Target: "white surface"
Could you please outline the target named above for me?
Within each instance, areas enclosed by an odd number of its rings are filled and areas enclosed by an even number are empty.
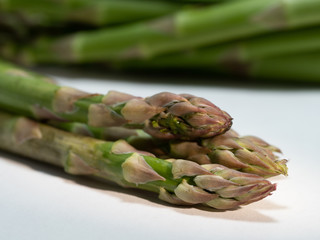
[[[241,134],[254,134],[281,148],[289,161],[289,177],[277,177],[271,180],[278,183],[278,188],[273,195],[259,202],[246,206],[234,211],[208,211],[200,208],[178,207],[168,205],[159,201],[151,194],[140,191],[122,189],[118,187],[104,184],[95,181],[67,175],[60,169],[5,153],[0,151],[0,239],[10,240],[53,239],[133,239],[246,239],[320,239],[320,209],[318,203],[320,199],[319,183],[320,179],[319,139],[320,133],[320,88],[313,89],[258,88],[235,87],[211,84],[192,84],[181,81],[161,83],[161,81],[149,83],[140,81],[89,79],[77,75],[78,79],[64,77],[60,74],[58,79],[62,84],[72,86],[92,92],[104,93],[112,89],[131,93],[135,95],[148,96],[161,91],[168,91],[178,93],[189,93],[207,98],[231,114],[234,119],[234,128]]]

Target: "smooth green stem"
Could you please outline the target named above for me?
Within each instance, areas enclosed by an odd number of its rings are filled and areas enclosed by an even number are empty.
[[[314,53],[295,55],[291,55],[280,57],[275,58],[263,59],[256,61],[252,63],[249,70],[248,75],[256,79],[271,79],[283,81],[310,82],[308,83],[320,83],[320,70],[319,66],[320,58],[320,52],[316,52],[318,53]]]
[[[224,75],[245,77],[252,78],[256,80],[262,80],[267,81],[272,80],[281,81],[289,81],[315,83],[320,83],[320,73],[318,65],[320,58],[320,52],[319,50],[315,52],[291,54],[286,55],[269,57],[264,59],[253,59],[250,61],[240,60],[242,61],[226,61],[222,63],[216,63],[208,56],[206,58],[196,53],[188,55],[173,56],[169,58],[164,58],[158,61],[159,62],[153,61],[144,65],[140,63],[130,63],[126,68],[138,70],[154,70],[156,71],[163,68],[176,70],[200,72],[208,74],[220,74]]]
[[[25,48],[21,57],[27,62],[49,62],[72,63],[113,60],[150,58],[161,55],[208,46],[228,41],[270,33],[281,30],[312,26],[320,24],[320,2],[315,0],[270,0],[255,1],[251,0],[245,0],[193,9],[181,10],[176,13],[157,20],[147,21],[135,24],[129,24],[112,28],[100,29],[96,31],[81,32],[68,36],[55,39],[43,39],[36,42],[34,46]]]
[[[44,26],[57,25],[62,23],[75,22],[99,26],[109,24],[121,23],[156,17],[171,13],[182,7],[180,4],[158,1],[148,2],[150,1],[136,0],[92,0],[90,1],[84,0],[29,0],[0,0],[0,9],[3,11],[16,13],[23,16],[29,24]]]
[[[15,112],[23,112],[29,116],[33,117],[37,117],[34,111],[34,107],[46,109],[53,112],[53,102],[57,92],[61,87],[56,85],[53,83],[46,81],[45,77],[20,69],[10,64],[4,62],[0,62],[0,104],[2,107]],[[88,100],[80,101],[77,110],[73,114],[53,113],[62,118],[66,118],[70,120],[74,119],[74,121],[87,121],[87,113],[90,102],[95,97]]]
[[[136,69],[179,68],[209,68],[229,62],[241,62],[254,61],[259,59],[272,58],[276,58],[283,55],[296,54],[320,50],[320,41],[317,40],[320,38],[320,28],[313,28],[311,29],[305,29],[294,31],[283,32],[252,38],[245,40],[228,43],[212,47],[196,49],[196,50],[184,53],[177,54],[173,54],[152,59],[146,60],[123,61],[114,64],[115,67],[119,68]]]

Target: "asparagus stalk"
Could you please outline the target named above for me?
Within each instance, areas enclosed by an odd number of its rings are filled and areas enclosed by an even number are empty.
[[[185,2],[200,3],[209,3],[213,2],[214,3],[219,2],[219,3],[223,2],[227,2],[234,1],[236,0],[169,0],[172,1],[181,2]],[[239,1],[241,0],[237,0]]]
[[[20,16],[22,16],[29,25],[39,26],[49,26],[63,24],[70,22],[75,23],[90,24],[88,25],[99,26],[109,24],[121,23],[144,19],[157,17],[171,13],[182,7],[180,4],[159,1],[127,0],[57,0],[0,0],[0,9],[4,12],[14,13]]]
[[[234,169],[244,172],[257,174],[265,178],[275,176],[280,174],[287,175],[287,165],[286,167],[287,160],[279,158],[275,153],[281,153],[280,149],[269,144],[258,137],[248,136],[240,137],[234,130],[230,130],[226,133],[212,138],[201,140],[200,142],[174,141],[170,144],[170,149],[169,156],[175,158],[182,158],[195,161],[201,164],[217,163],[225,166]]]
[[[51,122],[49,124],[63,130],[77,134],[94,137],[100,139],[116,141],[114,140],[125,139],[131,145],[140,150],[144,150],[152,153],[159,158],[180,158],[193,161],[199,164],[219,164],[243,172],[252,173],[266,178],[282,174],[287,176],[287,160],[278,158],[277,153],[282,153],[280,149],[255,136],[240,136],[233,130],[212,138],[189,141],[176,140],[172,141],[164,141],[154,138],[140,130],[130,130],[122,128],[92,128],[85,124],[77,123]]]
[[[210,137],[224,132],[228,130],[232,124],[231,117],[226,113],[210,102],[205,99],[186,94],[178,95],[166,92],[160,93],[144,99],[120,92],[112,91],[105,95],[97,94],[91,94],[67,87],[62,87],[50,82],[44,77],[31,73],[25,71],[5,62],[0,62],[0,107],[12,111],[38,119],[69,121],[86,123],[91,126],[96,127],[123,126],[131,128],[142,128],[151,135],[158,138],[171,139],[177,138],[186,139],[191,139],[201,137]]]
[[[197,9],[186,9],[156,20],[148,21],[92,31],[79,32],[71,35],[54,39],[50,38],[39,39],[34,45],[21,50],[20,60],[31,63],[47,62],[52,63],[72,63],[128,59],[148,59],[160,55],[198,48],[238,39],[274,32],[281,30],[313,26],[320,23],[320,2],[316,0],[293,0],[289,1],[279,0],[263,0],[259,1],[249,0],[235,1],[229,3],[209,6]]]
[[[210,56],[203,50],[200,55],[196,52],[188,54],[165,57],[148,61],[142,61],[134,63],[130,62],[118,64],[114,67],[124,68],[128,70],[151,70],[168,69],[199,72],[211,74],[212,73],[250,78],[263,80],[290,81],[314,83],[320,83],[320,72],[318,66],[320,59],[320,49],[317,48],[316,39],[312,40],[315,44],[310,46],[306,40],[305,50],[309,49],[310,51],[281,55],[277,56],[277,55],[264,58],[253,58],[249,60],[239,59],[237,55],[224,59],[220,59],[215,63],[214,56]],[[314,53],[310,49],[314,47]],[[287,45],[291,45],[289,41]],[[298,48],[292,51],[299,50]],[[303,50],[303,46],[300,50]]]
[[[320,43],[318,40],[320,36],[320,28],[312,28],[293,31],[281,32],[273,34],[261,36],[240,41],[233,42],[207,48],[198,49],[184,53],[177,54],[173,54],[152,59],[144,60],[124,61],[116,63],[114,67],[129,69],[157,69],[170,68],[174,69],[181,68],[209,68],[217,68],[217,66],[227,66],[233,63],[238,66],[245,65],[246,62],[253,62],[260,59],[281,57],[282,55],[297,54],[320,50]]]
[[[66,132],[32,121],[24,117],[17,117],[0,112],[0,148],[15,153],[62,167],[69,174],[92,176],[114,182],[124,187],[138,188],[159,193],[159,198],[173,204],[185,205],[202,204],[219,209],[230,209],[262,199],[274,191],[276,186],[268,181],[256,175],[241,173],[216,164],[201,165],[185,160],[179,160],[167,161],[150,156],[146,153],[137,151],[123,140],[115,142],[107,142],[88,137],[84,137]]]
[[[285,81],[310,82],[308,83],[320,83],[320,71],[319,67],[320,57],[320,52],[318,51],[314,53],[305,53],[293,55],[288,55],[280,57],[274,58],[263,59],[253,62],[249,62],[250,66],[247,71],[243,72],[248,76],[257,79],[271,79]],[[234,68],[233,73],[236,74],[240,74]]]
[[[170,155],[170,152],[165,150],[170,148],[169,141],[151,137],[149,134],[140,129],[129,129],[121,127],[108,127],[104,128],[94,127],[89,126],[86,124],[74,122],[61,122],[52,120],[47,122],[47,124],[56,128],[79,135],[92,137],[108,141],[116,141],[122,139],[126,141],[131,145],[137,149],[150,152],[156,156],[156,157],[168,159],[174,157]]]

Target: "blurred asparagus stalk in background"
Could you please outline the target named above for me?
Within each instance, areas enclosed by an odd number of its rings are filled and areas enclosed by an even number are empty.
[[[320,60],[320,52],[318,49],[317,51],[308,53],[301,53],[277,56],[259,59],[254,59],[251,61],[233,61],[225,62],[222,64],[216,64],[209,58],[201,57],[204,55],[197,55],[197,53],[191,54],[193,56],[183,55],[165,58],[154,65],[151,64],[156,62],[154,61],[148,63],[144,66],[144,70],[152,70],[165,68],[179,70],[184,72],[193,71],[199,71],[203,73],[207,73],[211,75],[216,74],[221,74],[225,75],[252,78],[256,80],[260,80],[271,81],[269,80],[284,82],[284,81],[291,82],[320,83],[320,71],[318,67]],[[125,66],[126,69],[130,69],[141,70],[140,63],[130,67],[131,63]],[[170,61],[172,65],[167,65]]]
[[[159,193],[159,198],[172,204],[185,205],[202,204],[219,209],[232,209],[264,198],[274,191],[276,186],[256,175],[238,172],[217,164],[201,165],[185,160],[177,160],[167,161],[150,156],[150,154],[136,150],[122,139],[116,142],[107,142],[87,137],[83,137],[59,130],[27,119],[23,117],[17,117],[0,112],[0,148],[15,153],[62,167],[70,174],[92,176],[111,181],[125,187],[139,188]]]
[[[218,66],[226,66],[233,63],[240,65],[249,62],[267,58],[275,58],[282,57],[285,55],[299,54],[309,52],[320,51],[320,41],[317,40],[320,38],[320,28],[312,28],[293,31],[288,31],[255,37],[239,41],[222,44],[216,46],[204,48],[200,48],[193,51],[188,51],[178,54],[173,54],[146,60],[131,60],[119,62],[120,67],[131,68],[177,68],[181,67],[190,68],[208,68]]]
[[[180,8],[183,5],[170,2],[160,1],[128,0],[54,0],[0,0],[0,12],[8,12],[19,17],[24,20],[27,25],[36,26],[55,26],[60,24],[73,23],[77,23],[86,24],[94,26],[101,26],[109,24],[116,24],[145,19],[152,18],[168,14],[173,12]]]
[[[109,0],[105,1],[69,0],[65,1],[41,0],[24,1],[20,0],[0,0],[0,55],[4,58],[26,64],[100,64],[109,70],[114,67],[118,70],[137,69],[147,70],[151,69],[194,70],[200,72],[219,73],[244,76],[253,78],[293,80],[315,82],[319,82],[319,74],[316,67],[317,55],[308,53],[318,51],[319,45],[320,1],[316,0],[270,0],[198,1],[175,1]]]
[[[87,62],[129,59],[148,59],[153,57],[216,44],[228,41],[270,33],[282,30],[320,25],[320,2],[316,0],[294,0],[290,1],[272,0],[255,1],[251,0],[243,0],[222,4],[211,5],[197,9],[180,10],[175,13],[158,19],[123,25],[112,28],[102,28],[97,30],[78,32],[67,36],[42,38],[37,40],[29,46],[22,46],[20,50],[20,59],[28,63],[83,63]]]
[[[248,75],[249,75],[258,79],[274,79],[288,81],[297,81],[319,83],[320,81],[320,71],[319,67],[320,59],[320,51],[313,53],[307,53],[292,55],[285,56],[273,59],[263,59],[254,63]]]
[[[293,31],[277,33],[224,44],[208,48],[202,48],[179,54],[174,54],[147,60],[131,60],[114,63],[114,67],[128,70],[142,70],[171,69],[208,71],[248,77],[273,79],[292,80],[298,80],[320,82],[320,73],[316,67],[319,62],[320,44],[318,40],[320,36],[320,28],[312,28]]]

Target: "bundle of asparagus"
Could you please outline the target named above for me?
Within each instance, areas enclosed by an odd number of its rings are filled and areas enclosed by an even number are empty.
[[[152,1],[134,0],[34,0],[30,1],[16,0],[0,0],[0,33],[0,53],[2,57],[27,64],[101,64],[106,67],[124,70],[170,68],[176,70],[183,69],[204,71],[210,71],[219,74],[229,74],[257,78],[270,78],[301,81],[319,82],[319,72],[317,67],[319,46],[318,39],[320,20],[320,0],[249,0],[217,1],[213,0],[175,1],[156,0]]]
[[[16,117],[0,112],[0,148],[63,167],[69,174],[88,175],[112,181],[124,187],[134,187],[159,193],[159,198],[173,204],[185,205],[202,204],[218,209],[228,209],[259,200],[267,196],[275,189],[275,185],[261,177],[251,174],[242,173],[217,164],[199,165],[190,161],[182,160],[165,161],[154,157],[147,153],[136,150],[123,140],[115,142],[106,142],[61,131],[51,127],[31,121],[23,117]]]
[[[240,137],[230,129],[232,123],[229,115],[207,100],[186,94],[181,95],[162,93],[143,99],[128,94],[112,91],[106,95],[90,94],[72,88],[58,86],[47,77],[21,69],[11,64],[0,61],[0,110],[5,112],[0,112],[0,148],[4,150],[63,167],[66,173],[91,176],[114,182],[123,187],[138,188],[158,193],[160,199],[173,204],[186,205],[201,204],[218,209],[231,209],[263,199],[276,189],[276,185],[264,178],[281,174],[287,175],[286,160],[279,159],[275,153],[281,151],[256,137]],[[99,137],[107,140],[98,140]],[[18,114],[12,115],[6,112]]]
[[[176,94],[165,92],[145,98],[110,90],[106,95],[83,92],[73,88],[56,85],[51,79],[19,68],[0,59],[0,110],[6,112],[0,112],[0,148],[8,151],[63,167],[70,174],[86,175],[115,182],[124,187],[138,188],[158,193],[159,198],[170,203],[187,205],[202,204],[218,209],[230,209],[257,201],[271,194],[277,187],[265,178],[282,174],[287,175],[287,161],[276,154],[281,150],[256,137],[250,136],[241,137],[231,128],[232,122],[230,115],[206,99],[187,94]],[[319,57],[317,51],[320,46],[317,40],[319,33],[317,27],[320,23],[320,1],[316,0],[233,0],[180,0],[174,1],[156,0],[152,1],[136,0],[0,0],[0,57],[24,64],[98,64],[112,69],[189,69],[262,78],[275,78],[305,81],[319,81],[320,73],[315,66]]]

